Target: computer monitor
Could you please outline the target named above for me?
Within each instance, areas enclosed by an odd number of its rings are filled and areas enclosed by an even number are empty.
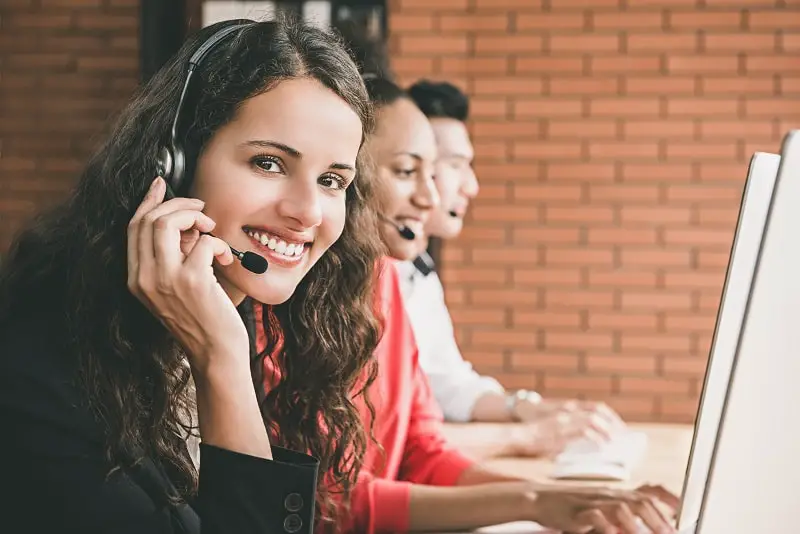
[[[800,239],[800,131],[794,130],[785,137],[774,191],[738,343],[736,361],[723,409],[722,422],[713,452],[711,466],[697,529],[698,534],[795,532],[800,499],[796,485],[800,477],[800,425],[796,416],[791,415],[800,405]]]
[[[756,152],[751,159],[741,201],[738,220],[730,255],[701,395],[683,488],[678,524],[679,530],[691,529],[696,523],[699,516],[719,427],[736,354],[740,331],[744,318],[752,281],[761,244],[780,160],[780,155]]]

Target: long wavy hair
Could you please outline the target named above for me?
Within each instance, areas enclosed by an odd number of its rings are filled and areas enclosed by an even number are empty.
[[[0,323],[19,313],[33,313],[43,304],[62,311],[68,334],[66,354],[78,357],[81,382],[87,400],[106,430],[109,468],[123,467],[147,454],[160,459],[176,474],[181,499],[190,497],[197,490],[197,473],[186,451],[185,439],[195,403],[188,370],[182,363],[182,350],[170,334],[126,288],[126,227],[154,177],[158,148],[166,143],[191,54],[211,35],[233,21],[227,21],[199,30],[149,82],[140,88],[89,161],[72,195],[62,204],[37,218],[17,236],[0,270]],[[281,338],[281,349],[270,354],[281,371],[282,381],[265,396],[259,372],[265,353],[253,354],[254,377],[266,425],[278,445],[312,454],[321,461],[321,469],[338,488],[347,494],[357,476],[367,438],[353,400],[354,386],[365,390],[376,374],[373,352],[380,338],[380,320],[374,306],[376,264],[381,252],[369,178],[361,173],[346,193],[347,218],[342,236],[316,263],[287,302],[264,310],[266,330]],[[233,119],[242,102],[290,78],[312,77],[341,97],[360,116],[366,137],[373,128],[372,107],[356,66],[337,35],[293,20],[283,19],[246,26],[215,48],[195,72],[181,126],[190,177],[197,157],[217,130]],[[334,507],[329,488],[319,486],[322,516],[327,519]],[[245,322],[251,317],[245,311],[252,302],[239,306]]]

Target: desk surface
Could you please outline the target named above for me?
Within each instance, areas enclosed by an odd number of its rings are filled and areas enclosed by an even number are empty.
[[[641,424],[631,423],[629,428],[643,432],[649,437],[646,455],[632,475],[631,479],[623,483],[601,482],[601,486],[634,487],[644,484],[661,485],[677,495],[681,494],[694,428],[690,425],[656,424]],[[506,474],[524,477],[544,482],[554,482],[548,476],[553,466],[551,461],[543,459],[521,458],[493,458],[485,461],[485,464]],[[494,433],[499,425],[493,424],[471,423],[467,425],[445,424],[445,435],[455,444],[469,450],[470,444],[465,442],[470,434],[479,436],[483,433]],[[580,485],[587,485],[591,482],[569,482]]]

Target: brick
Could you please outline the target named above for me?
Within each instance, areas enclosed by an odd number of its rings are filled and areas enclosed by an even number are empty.
[[[421,72],[433,72],[434,68],[434,62],[432,58],[418,57],[395,57],[392,61],[392,70],[399,75],[411,75],[415,76]],[[454,73],[452,74],[464,74],[460,72]]]
[[[685,245],[730,247],[733,237],[733,232],[727,230],[711,229],[701,229],[697,228],[689,229],[674,229],[668,228],[664,230],[664,240],[669,245]]]
[[[617,127],[615,121],[611,120],[570,120],[548,119],[546,128],[547,136],[551,140],[566,139],[611,139],[616,138]]]
[[[555,286],[575,286],[579,284],[581,279],[581,273],[579,269],[575,268],[571,269],[559,268],[538,268],[520,269],[514,269],[512,279],[513,287],[530,285]]]
[[[698,36],[694,33],[662,33],[658,34],[650,33],[644,34],[630,34],[627,38],[627,51],[634,54],[645,52],[667,52],[672,53],[676,51],[680,51],[685,52],[698,50],[699,44]]]
[[[452,267],[447,269],[447,284],[468,283],[480,283],[481,285],[492,284],[505,284],[507,279],[503,272],[497,269],[483,268],[478,268],[472,266],[468,267]]]
[[[506,143],[500,142],[492,142],[476,139],[473,144],[476,156],[476,159],[484,160],[485,159],[506,159],[508,152],[508,147]]]
[[[675,55],[671,55],[666,58],[666,68],[668,73],[685,74],[734,74],[737,72],[739,63],[737,56],[733,55],[717,54],[713,55],[690,55],[683,56]]]
[[[572,77],[568,78],[564,77],[551,77],[549,85],[551,94],[558,95],[615,95],[618,93],[619,81],[614,77]]]
[[[647,159],[656,158],[658,154],[658,145],[654,142],[603,142],[599,141],[595,143],[590,143],[589,149],[590,157],[595,158],[609,158],[615,160],[621,158],[645,158]]]
[[[468,31],[485,33],[494,31],[505,32],[508,30],[509,22],[509,17],[505,14],[493,14],[471,13],[469,14],[452,14],[442,15],[439,20],[439,27],[441,31],[452,32],[459,32]]]
[[[613,221],[613,210],[609,207],[590,206],[585,206],[566,207],[550,206],[545,206],[545,220],[549,223],[573,223],[577,222],[588,223],[609,223]]]
[[[674,11],[670,13],[669,20],[669,27],[678,30],[694,29],[707,31],[717,29],[734,30],[743,29],[743,13],[738,10],[717,10],[705,12],[697,10],[685,11]]]
[[[407,10],[412,11],[442,11],[446,10],[459,11],[465,10],[469,4],[469,0],[397,0],[397,11],[402,12]]]
[[[726,182],[731,181],[739,184],[743,186],[746,173],[746,167],[739,164],[712,162],[701,162],[698,166],[699,173],[698,174],[700,181],[705,182],[714,182],[719,181]]]
[[[666,155],[667,159],[688,159],[692,160],[696,159],[713,160],[711,159],[730,160],[735,160],[737,156],[737,148],[735,143],[690,143],[668,142],[666,148]]]
[[[631,120],[623,122],[623,127],[624,137],[634,140],[647,139],[691,139],[694,134],[695,126],[693,121],[689,120]]]
[[[622,168],[622,177],[623,181],[628,182],[653,181],[653,182],[668,181],[690,181],[692,178],[692,169],[690,164],[684,163],[661,163],[623,163]]]
[[[440,64],[440,69],[443,74],[452,75],[461,75],[465,74],[480,75],[489,74],[487,75],[504,74],[510,71],[510,62],[508,57],[483,57],[479,58],[469,57],[442,57]],[[416,72],[431,72],[434,68],[419,68]],[[392,67],[397,70],[396,59],[392,59]]]
[[[522,370],[559,371],[569,371],[578,369],[580,363],[580,359],[577,354],[544,352],[521,352],[514,350],[511,355],[511,364],[512,368]]]
[[[546,331],[544,337],[544,345],[546,349],[562,350],[565,349],[576,349],[580,350],[591,349],[611,350],[613,339],[611,335],[607,333],[603,333],[595,334],[579,332],[569,333],[564,333],[553,331]]]
[[[719,121],[700,121],[700,130],[701,138],[708,139],[733,139],[760,138],[758,137],[771,138],[773,131],[773,125],[771,121],[766,121],[717,120]]]
[[[547,159],[551,158],[560,159],[569,159],[578,158],[581,153],[581,144],[574,142],[560,142],[536,141],[534,142],[515,142],[512,146],[512,152],[513,158],[519,160],[528,158],[541,159]]]
[[[775,34],[769,33],[759,34],[748,32],[746,33],[730,33],[722,34],[710,33],[705,36],[704,41],[704,47],[707,52],[731,51],[738,52],[766,52],[777,49],[776,46],[777,39]]]
[[[401,35],[399,42],[399,51],[403,54],[421,54],[425,55],[434,54],[459,54],[466,53],[468,49],[467,36],[421,36],[411,35],[405,36]]]
[[[658,116],[660,108],[660,104],[658,98],[595,98],[590,101],[589,106],[589,112],[591,116],[604,117],[612,116],[615,117],[643,117]]]
[[[519,245],[548,244],[572,244],[577,245],[580,238],[580,234],[578,228],[564,228],[540,227],[530,228],[515,226],[512,230],[512,243]]]
[[[656,359],[647,355],[631,356],[619,355],[591,354],[586,357],[586,367],[588,372],[593,373],[650,373],[654,374],[656,371]]]
[[[595,34],[588,35],[582,34],[555,34],[550,36],[549,45],[550,50],[555,53],[566,52],[593,53],[618,51],[620,48],[620,39],[617,35]]]
[[[680,207],[666,206],[668,207],[654,206],[641,207],[630,205],[632,206],[625,205],[621,211],[621,219],[623,224],[630,223],[660,225],[675,223],[689,223],[691,216],[691,209],[687,207]]]
[[[474,40],[474,48],[476,54],[501,54],[503,55],[511,53],[529,53],[541,51],[542,47],[542,37],[534,35],[505,35],[501,36],[483,35],[477,35]]]
[[[800,99],[791,99],[787,98],[779,99],[746,98],[745,101],[745,116],[752,117],[766,118],[791,115],[796,116],[800,115]]]
[[[588,175],[594,181],[610,181],[614,179],[615,175],[614,165],[609,163],[596,162],[586,163],[564,163],[548,162],[546,172],[548,180],[575,180],[584,181]]]
[[[542,183],[534,185],[520,184],[514,183],[512,196],[515,200],[522,201],[546,201],[547,203],[568,201],[571,202],[580,202],[582,195],[582,187],[578,184],[564,184]]]
[[[537,211],[527,206],[492,206],[476,205],[471,210],[473,218],[480,221],[511,222],[536,222],[538,219]]]
[[[664,326],[666,331],[695,332],[702,332],[714,329],[717,314],[705,313],[700,314],[694,313],[689,314],[685,313],[666,313],[664,320]]]
[[[545,251],[545,257],[544,261],[545,265],[559,266],[574,265],[589,265],[610,266],[613,262],[613,253],[611,247],[601,248],[594,247],[590,248],[578,247],[574,248],[560,247],[548,247]]]
[[[590,271],[588,286],[592,288],[597,287],[622,287],[620,286],[647,288],[655,288],[657,284],[657,277],[655,272],[627,270],[617,270],[613,271]]]
[[[589,197],[592,202],[637,202],[654,203],[658,201],[659,195],[659,187],[655,185],[622,185],[620,184],[608,185],[590,184]]]
[[[67,28],[71,26],[73,18],[70,13],[33,13],[29,14],[22,12],[11,14],[3,17],[3,23],[4,27],[24,29],[42,29]]]
[[[537,341],[535,333],[505,330],[491,331],[476,330],[472,332],[472,340],[474,346],[485,346],[492,347],[500,345],[505,347],[524,348],[532,349],[536,347]]]
[[[697,83],[693,77],[665,76],[652,76],[644,77],[630,76],[625,78],[624,83],[624,93],[630,95],[669,95],[673,96],[683,94],[690,95],[695,93]]]
[[[710,96],[723,95],[739,96],[748,94],[753,95],[770,95],[774,94],[775,82],[772,76],[763,76],[759,77],[750,75],[748,76],[716,77],[703,77],[700,82],[701,90],[701,94]]]
[[[585,15],[581,12],[558,12],[538,13],[518,12],[516,15],[516,27],[517,31],[543,30],[548,32],[552,32],[560,30],[579,30],[585,28]]]
[[[654,334],[650,335],[642,335],[625,333],[621,337],[621,350],[624,352],[644,351],[651,352],[678,352],[687,353],[690,349],[690,340],[687,336],[665,335]]]
[[[782,50],[790,52],[795,52],[800,51],[800,34],[796,33],[783,33],[780,38],[776,39],[782,46]]]
[[[577,117],[582,115],[582,103],[580,99],[550,98],[545,97],[534,99],[517,99],[512,103],[513,115],[516,118],[566,117]]]
[[[688,395],[690,390],[690,382],[686,380],[667,378],[655,378],[633,377],[622,376],[619,380],[619,388],[621,393],[680,394]]]
[[[690,294],[677,293],[670,291],[630,291],[623,289],[621,296],[621,309],[626,310],[690,310],[691,302]]]
[[[505,99],[493,97],[494,98],[483,98],[475,97],[470,100],[470,116],[472,119],[485,118],[506,118],[509,107]]]
[[[472,138],[508,139],[527,138],[537,138],[541,136],[542,130],[540,122],[536,121],[516,121],[511,123],[505,122],[475,122],[472,126]]]
[[[612,388],[611,376],[575,376],[573,375],[561,376],[554,373],[549,373],[544,376],[543,389],[546,392],[552,390],[565,394],[574,393],[590,394],[596,392],[610,392]]]
[[[505,323],[505,310],[498,308],[484,308],[480,309],[472,308],[464,308],[453,306],[448,309],[454,322],[460,325],[470,325],[502,327]],[[475,339],[473,334],[473,344],[475,344]]]
[[[722,226],[734,229],[737,222],[738,214],[738,206],[734,206],[723,208],[716,208],[700,205],[696,208],[697,216],[697,221],[700,225],[707,226]]]
[[[430,31],[434,30],[434,17],[429,14],[427,14],[393,13],[388,19],[388,24],[390,32],[395,32],[414,33]]]
[[[670,397],[662,400],[661,407],[661,414],[666,420],[685,424],[694,424],[699,404],[699,399],[695,398],[689,398],[685,399],[681,398]]]
[[[526,291],[522,290],[488,289],[470,290],[471,304],[478,306],[500,304],[505,306],[522,305],[529,306],[537,303],[538,297],[536,290]]]
[[[581,323],[581,314],[577,311],[538,311],[516,310],[512,310],[512,322],[515,327],[533,326],[542,328],[553,327],[560,327],[579,328]]]
[[[763,30],[767,29],[780,30],[795,30],[800,29],[800,11],[794,9],[790,11],[789,10],[754,10],[749,12],[748,23],[749,30]]]
[[[661,11],[634,11],[614,13],[615,12],[597,12],[593,14],[592,21],[592,25],[595,30],[606,30],[610,29],[615,30],[626,31],[646,29],[649,30],[661,28],[664,22]]]
[[[588,321],[589,329],[594,330],[600,330],[609,329],[627,331],[636,330],[655,331],[658,324],[658,316],[655,314],[629,313],[606,311],[601,312],[590,312]],[[628,272],[620,271],[623,274],[629,274]]]
[[[668,115],[677,116],[700,117],[725,115],[730,116],[735,116],[738,108],[738,103],[736,99],[685,98],[667,98],[667,111]]]
[[[474,4],[477,9],[506,9],[522,8],[530,10],[535,10],[542,9],[543,5],[542,0],[474,0]]]
[[[531,57],[521,56],[515,59],[516,73],[524,74],[533,73],[540,74],[544,72],[551,74],[577,74],[583,72],[584,69],[583,58],[574,56],[537,56]]]
[[[661,60],[659,56],[655,55],[648,56],[638,55],[633,56],[629,55],[619,55],[617,56],[595,56],[590,58],[589,68],[589,72],[601,74],[606,73],[627,73],[634,72],[638,75],[660,72],[661,68]]]
[[[654,229],[650,228],[620,227],[614,228],[593,227],[588,229],[588,238],[587,240],[589,245],[617,245],[640,244],[649,244],[655,242],[657,237]]]
[[[138,27],[138,22],[136,16],[124,15],[114,15],[106,13],[85,13],[79,12],[75,14],[75,26],[80,29],[101,30],[111,30],[115,31],[126,30],[136,30]]]
[[[537,166],[532,166],[527,163],[502,162],[498,163],[484,164],[476,162],[474,169],[481,182],[485,182],[494,177],[499,177],[504,183],[508,180],[537,180],[541,177]],[[481,191],[480,196],[483,197],[483,186],[481,186]]]
[[[724,276],[720,276],[720,273],[712,272],[705,272],[689,271],[685,272],[675,271],[664,272],[664,287],[668,289],[700,289],[716,287],[722,288]]]
[[[542,90],[542,81],[540,78],[516,76],[517,77],[483,77],[474,81],[473,86],[473,93],[477,95],[523,95],[527,96],[540,94]]]
[[[797,57],[793,54],[780,55],[778,54],[748,54],[744,60],[745,73],[764,74],[771,75],[776,73],[789,72],[794,72],[797,68]]]

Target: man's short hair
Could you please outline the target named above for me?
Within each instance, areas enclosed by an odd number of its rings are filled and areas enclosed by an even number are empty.
[[[412,85],[408,90],[409,95],[428,118],[451,118],[465,123],[469,114],[469,98],[458,87],[448,82],[434,82],[423,79]]]

